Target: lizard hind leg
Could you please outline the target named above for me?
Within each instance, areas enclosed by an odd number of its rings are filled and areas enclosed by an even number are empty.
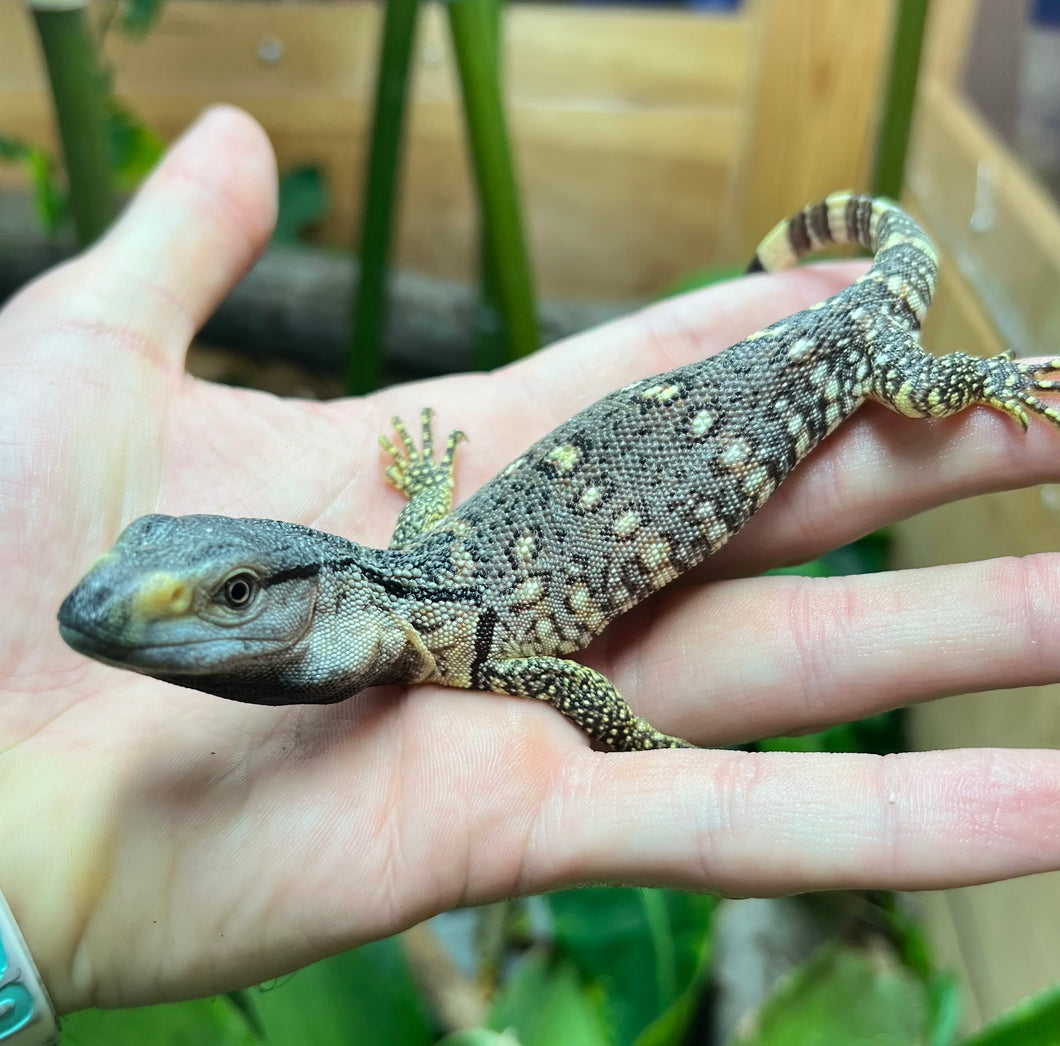
[[[660,732],[645,720],[637,716],[603,675],[577,662],[550,656],[487,660],[482,666],[474,685],[494,692],[546,701],[597,742],[604,744],[614,751],[637,751],[672,748],[694,748],[689,742]]]
[[[910,340],[898,354],[889,354],[874,367],[871,387],[866,391],[869,397],[906,416],[939,418],[949,416],[974,405],[985,405],[1001,411],[1016,419],[1025,430],[1029,424],[1029,413],[1040,415],[1060,428],[1060,409],[1043,401],[1037,394],[1060,391],[1060,356],[1041,362],[1015,360],[1010,352],[989,358],[973,357],[958,351],[938,358],[926,353],[915,340]]]
[[[401,418],[393,417],[392,423],[402,446],[398,446],[385,435],[379,435],[379,444],[392,461],[383,472],[389,483],[410,500],[400,514],[390,542],[390,548],[405,548],[422,533],[430,529],[452,510],[455,448],[467,436],[461,431],[449,432],[443,457],[435,462],[433,454],[432,409],[424,407],[421,413],[421,448],[417,448]]]

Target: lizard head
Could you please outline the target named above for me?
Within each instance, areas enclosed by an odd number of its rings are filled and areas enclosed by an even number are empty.
[[[338,700],[376,682],[391,681],[378,676],[409,668],[408,640],[392,609],[367,586],[352,584],[342,609],[341,632],[335,627],[336,612],[318,615],[322,576],[338,562],[351,578],[356,577],[360,546],[304,527],[274,521],[199,515],[179,517],[152,515],[133,521],[65,599],[58,612],[60,635],[73,649],[99,661],[230,698],[264,704],[307,703]]]

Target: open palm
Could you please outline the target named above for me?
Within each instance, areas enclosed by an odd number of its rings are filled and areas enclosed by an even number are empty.
[[[92,251],[27,288],[0,316],[0,566],[6,611],[0,641],[0,882],[60,1009],[134,1003],[216,991],[261,979],[455,906],[587,880],[653,881],[747,895],[849,885],[914,888],[979,881],[1060,867],[1060,753],[971,751],[893,757],[754,755],[700,750],[604,756],[554,711],[533,702],[431,687],[376,689],[333,707],[262,708],[239,705],[91,663],[63,647],[53,621],[60,599],[128,521],[146,512],[210,512],[288,519],[384,546],[402,500],[383,483],[376,434],[431,404],[439,424],[469,433],[456,467],[458,500],[561,420],[618,384],[701,357],[843,286],[855,271],[846,265],[745,281],[668,302],[502,371],[399,387],[369,398],[318,405],[216,386],[185,376],[182,357],[193,332],[266,240],[274,206],[273,160],[261,132],[241,113],[214,111],[176,146],[109,237]],[[890,519],[954,496],[1060,476],[1059,435],[1040,424],[1027,436],[983,410],[945,423],[912,422],[867,408],[803,468],[728,550],[618,623],[586,654],[655,726],[709,745],[833,722],[962,689],[1047,681],[1060,677],[1060,560],[1053,556],[824,582],[789,579],[724,580],[830,548]]]

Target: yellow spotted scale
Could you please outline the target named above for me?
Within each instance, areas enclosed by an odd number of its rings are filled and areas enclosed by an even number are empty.
[[[387,550],[372,549],[331,534],[284,522],[211,516],[146,516],[132,523],[61,605],[60,633],[73,648],[106,663],[237,700],[263,704],[335,702],[376,684],[432,682],[545,700],[603,745],[618,751],[687,746],[637,716],[603,675],[570,659],[614,619],[724,545],[762,505],[801,459],[867,399],[910,417],[943,417],[980,403],[1006,412],[1026,426],[1030,411],[1060,425],[1060,413],[1036,395],[1057,389],[1060,357],[1041,365],[954,353],[936,359],[922,350],[916,337],[936,285],[937,257],[926,235],[908,215],[887,200],[838,192],[779,224],[761,244],[750,269],[779,270],[824,244],[853,243],[875,252],[871,270],[836,296],[761,330],[716,356],[625,386],[596,402],[540,440],[457,508],[452,508],[454,454],[463,434],[451,433],[441,460],[433,459],[430,411],[423,411],[421,449],[396,418],[397,445],[382,436],[389,481],[409,498]]]

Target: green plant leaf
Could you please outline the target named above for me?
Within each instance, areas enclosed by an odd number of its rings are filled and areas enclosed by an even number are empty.
[[[163,4],[163,0],[124,0],[120,25],[122,31],[126,34],[134,37],[146,35],[156,20],[161,11]]]
[[[887,569],[893,543],[893,532],[888,529],[879,529],[856,541],[825,553],[823,558],[833,576],[880,572]]]
[[[105,102],[106,131],[117,185],[124,190],[132,190],[157,163],[164,149],[163,141],[131,111],[109,96]]]
[[[926,1040],[928,1046],[952,1046],[956,1041],[961,1019],[962,1001],[957,979],[952,972],[939,966],[922,923],[895,894],[884,891],[871,895],[871,903],[886,922],[903,963],[925,986],[928,1005],[928,1022]]]
[[[25,155],[29,148],[26,142],[20,139],[4,135],[0,135],[0,161],[9,163],[20,162],[24,159]]]
[[[550,894],[545,899],[552,913],[557,950],[575,964],[584,980],[598,987],[603,994],[603,1005],[616,1045],[630,1044],[681,999],[688,986],[700,978],[716,900],[714,896],[670,891],[596,887]]]
[[[249,993],[269,1046],[350,1046],[389,1046],[398,1042],[404,1046],[428,1046],[434,1039],[398,937],[390,938],[317,962],[277,982]]]
[[[439,1042],[437,1046],[522,1046],[519,1039],[510,1031],[499,1032],[482,1028],[476,1028],[456,1032],[446,1036]]]
[[[56,174],[55,163],[49,153],[20,139],[6,136],[0,136],[0,162],[15,163],[22,167],[30,181],[38,218],[45,229],[50,233],[55,233],[67,218],[67,199]]]
[[[717,269],[706,269],[692,272],[680,277],[661,292],[657,297],[661,299],[686,293],[729,280],[738,278],[745,274],[744,269],[733,267],[725,267]]]
[[[610,1046],[613,1041],[608,1034],[598,995],[582,986],[573,965],[568,962],[554,963],[541,953],[529,953],[520,960],[515,970],[505,983],[492,1006],[487,1023],[494,1031],[509,1031],[521,1046]]]
[[[815,577],[827,577],[832,576],[832,572],[825,559],[821,557],[804,563],[788,566],[773,568],[764,572],[763,576],[792,576]]]
[[[788,976],[750,1019],[743,1021],[730,1046],[803,1046],[808,1043],[870,1043],[874,1046],[911,1046],[922,1041],[928,1011],[924,988],[920,981],[888,952],[878,948],[870,950],[826,945]]]
[[[935,971],[925,981],[927,992],[929,1017],[928,1022],[928,1046],[951,1046],[957,1039],[962,1010],[962,998],[956,976],[951,971]]]
[[[865,752],[877,754],[888,754],[906,749],[902,734],[900,712],[886,712],[804,735],[765,739],[758,741],[755,746],[760,751],[832,752]]]
[[[277,221],[273,235],[273,242],[286,243],[297,242],[307,227],[321,220],[326,214],[329,204],[329,194],[320,168],[313,166],[301,166],[287,172],[281,176],[279,183]]]
[[[1055,984],[1024,1000],[987,1023],[984,1027],[970,1037],[961,1040],[961,1046],[1060,1046],[1060,984]]]
[[[26,166],[30,176],[38,218],[47,232],[54,235],[65,223],[69,215],[69,197],[59,181],[55,163],[50,155],[41,149],[32,149],[27,158]]]
[[[668,1046],[684,1040],[701,1000],[703,987],[709,977],[712,951],[712,940],[708,931],[701,938],[702,945],[699,966],[672,1003],[661,1012],[635,1039],[634,1046]]]
[[[894,536],[887,530],[878,530],[854,542],[829,551],[819,558],[795,566],[775,568],[765,572],[765,576],[797,576],[824,577],[879,572],[886,569]]]
[[[228,992],[225,996],[234,1007],[240,1012],[250,1029],[260,1038],[264,1038],[265,1032],[254,1006],[248,989],[241,989]]]
[[[142,1046],[146,1042],[156,1046],[195,1046],[208,1043],[212,1046],[258,1046],[260,1041],[237,1008],[224,995],[212,998],[179,1003],[120,1010],[82,1010],[62,1020],[62,1040],[65,1046]]]

